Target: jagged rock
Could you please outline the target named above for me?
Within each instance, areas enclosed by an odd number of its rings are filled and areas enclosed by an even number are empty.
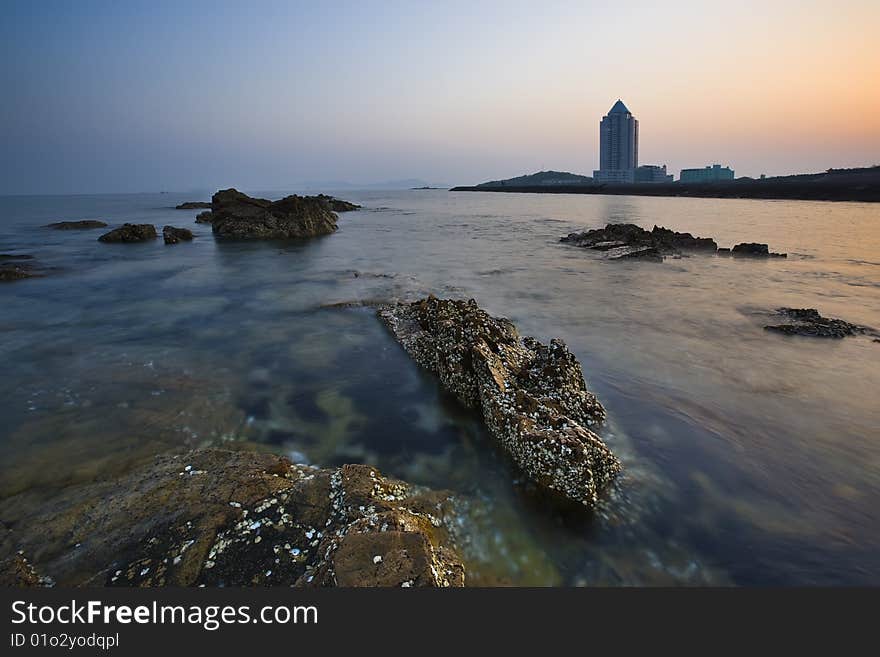
[[[576,246],[606,252],[605,259],[618,259],[635,257],[653,259],[662,259],[667,256],[680,257],[683,251],[702,251],[730,255],[731,249],[725,248],[719,249],[715,240],[708,238],[696,237],[689,233],[679,233],[663,227],[654,226],[652,230],[648,231],[634,224],[607,224],[604,228],[572,233],[564,237],[559,241]],[[731,250],[734,255],[756,255],[786,257],[786,254],[770,253],[766,244],[739,244]]]
[[[6,543],[31,555],[37,571],[51,576],[59,585],[186,586],[272,586],[462,586],[465,572],[445,528],[453,503],[448,494],[425,490],[382,476],[373,466],[347,465],[329,471],[291,464],[284,458],[268,454],[207,449],[157,458],[155,464],[116,480],[70,490],[37,517],[16,523],[17,530]]]
[[[331,210],[338,213],[352,211],[361,209],[360,205],[323,194],[319,194],[317,197],[327,202]]]
[[[767,244],[755,243],[741,243],[734,246],[731,253],[736,256],[774,257],[787,257],[787,254],[781,253],[770,252]]]
[[[203,223],[208,224],[212,223],[213,219],[213,214],[209,209],[208,211],[202,212],[197,215],[195,219],[195,223]]]
[[[635,257],[657,259],[670,255],[678,255],[684,250],[700,250],[715,251],[717,245],[713,239],[696,237],[688,233],[680,233],[655,225],[651,232],[633,224],[607,224],[604,228],[569,234],[561,239],[562,242],[570,243],[576,246],[607,252],[605,258],[614,259]]]
[[[318,197],[308,197],[293,195],[274,202],[265,199],[253,198],[234,189],[218,191],[212,198],[212,228],[215,235],[219,237],[238,239],[286,239],[312,237],[332,233],[337,229],[336,222],[337,218],[326,201]]]
[[[200,209],[206,209],[212,207],[210,202],[185,202],[176,206],[175,209],[183,210]]]
[[[602,440],[590,429],[604,421],[605,411],[594,395],[587,390],[579,363],[561,340],[551,340],[549,347],[530,337],[521,337],[508,319],[492,317],[478,307],[475,301],[440,300],[432,296],[416,302],[382,307],[378,313],[410,356],[417,362],[439,376],[441,383],[467,406],[481,410],[488,428],[502,449],[534,485],[551,496],[591,507],[596,503],[600,491],[610,483],[620,470],[619,462]]]
[[[789,323],[764,326],[766,330],[780,332],[785,334],[839,339],[849,336],[865,334],[880,336],[875,330],[869,327],[852,324],[840,319],[824,317],[815,309],[777,308],[776,313],[793,321]]]
[[[36,269],[33,262],[34,258],[30,255],[20,254],[0,254],[0,282],[10,282],[27,278],[37,277],[41,276],[40,272]]]
[[[98,228],[107,227],[108,224],[102,221],[96,220],[80,220],[78,221],[64,221],[48,224],[47,227],[58,230],[77,230]]]
[[[158,237],[155,227],[150,224],[133,224],[127,223],[122,226],[108,232],[98,238],[99,241],[110,243],[129,243],[147,241]]]
[[[165,244],[176,244],[182,241],[191,241],[194,237],[192,232],[187,229],[170,226],[165,226],[163,229],[163,236]]]

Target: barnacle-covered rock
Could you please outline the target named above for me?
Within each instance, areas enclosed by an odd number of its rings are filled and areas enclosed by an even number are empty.
[[[158,238],[155,226],[148,224],[137,224],[125,223],[123,226],[116,228],[100,236],[97,240],[108,243],[131,243],[142,242]]]
[[[604,408],[586,386],[580,365],[561,340],[553,340],[547,346],[533,338],[520,336],[510,320],[489,316],[474,301],[442,300],[432,296],[419,301],[380,308],[379,315],[413,359],[438,375],[442,383],[466,405],[481,410],[487,426],[503,450],[534,484],[555,496],[590,507],[596,503],[600,491],[609,484],[620,470],[620,463],[592,428],[605,420]]]
[[[116,481],[87,486],[68,493],[50,510],[21,524],[34,530],[14,533],[6,543],[8,550],[26,550],[38,571],[63,585],[160,586],[224,585],[347,586],[462,586],[465,572],[444,525],[453,503],[447,494],[429,491],[383,477],[373,466],[347,465],[329,471],[295,464],[272,454],[205,449],[179,455],[159,457],[154,464]]]
[[[329,234],[337,230],[337,217],[326,198],[294,195],[275,201],[251,197],[233,188],[216,192],[212,198],[210,221],[215,236],[232,239],[294,239],[312,237]]]

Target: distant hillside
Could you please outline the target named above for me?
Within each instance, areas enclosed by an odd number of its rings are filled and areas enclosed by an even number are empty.
[[[529,175],[525,175],[504,180],[489,181],[476,186],[480,187],[519,186],[591,184],[593,178],[567,172],[547,171],[542,171]]]

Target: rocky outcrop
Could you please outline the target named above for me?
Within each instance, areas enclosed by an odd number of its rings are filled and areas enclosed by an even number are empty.
[[[792,335],[840,339],[849,336],[864,334],[880,337],[880,333],[869,327],[852,324],[840,319],[824,317],[815,309],[778,308],[775,313],[791,321],[781,324],[764,326],[766,330]]]
[[[158,237],[157,232],[154,226],[150,224],[133,224],[127,223],[122,226],[112,230],[99,237],[97,240],[108,243],[131,243],[147,241]]]
[[[211,208],[211,202],[185,202],[176,206],[175,209],[183,210],[200,209],[204,209]]]
[[[729,253],[735,256],[768,257],[780,257],[784,258],[788,255],[783,253],[770,252],[768,244],[758,243],[741,243],[734,246]]]
[[[275,201],[250,197],[234,189],[218,191],[212,198],[212,228],[215,236],[234,239],[290,239],[311,237],[333,233],[336,229],[337,217],[323,198],[294,195]]]
[[[106,227],[109,225],[103,221],[95,220],[79,220],[77,221],[64,221],[48,224],[47,227],[58,230],[78,230],[100,228]]]
[[[194,236],[190,230],[183,228],[179,228],[171,226],[163,226],[163,236],[165,244],[176,244],[182,241],[191,241]]]
[[[195,219],[196,223],[210,224],[213,220],[213,214],[209,209],[208,211],[202,212],[197,215]]]
[[[710,238],[696,237],[689,233],[679,233],[663,227],[654,226],[652,230],[648,231],[634,224],[607,224],[604,228],[572,233],[561,238],[561,242],[584,248],[603,252],[606,259],[641,258],[660,260],[667,256],[679,256],[684,252],[693,251],[724,254],[729,254],[731,249],[719,249],[715,240]],[[770,254],[767,245],[749,244],[740,244],[733,248],[734,255],[746,254],[785,257],[785,254]],[[759,249],[749,247],[763,247],[763,255]]]
[[[10,282],[23,279],[42,276],[35,264],[33,256],[21,254],[22,255],[0,254],[0,282]]]
[[[620,470],[620,463],[592,428],[602,423],[605,417],[604,408],[586,386],[579,363],[562,341],[552,340],[548,346],[531,337],[521,337],[509,319],[491,317],[472,301],[442,300],[432,296],[413,303],[381,307],[378,312],[407,352],[418,363],[439,376],[441,383],[467,406],[480,410],[489,429],[503,451],[537,488],[553,497],[590,507],[595,504],[602,489],[609,485]]]
[[[329,206],[332,211],[337,213],[353,211],[361,209],[360,205],[323,194],[319,194],[317,198],[324,200]]]
[[[5,540],[13,551],[23,550],[31,559],[35,571],[11,563],[28,583],[47,576],[62,586],[221,586],[462,586],[465,572],[445,527],[452,503],[447,493],[427,491],[382,476],[373,466],[347,465],[329,471],[293,464],[275,455],[207,449],[181,455],[159,457],[154,464],[119,480],[72,490],[42,515],[17,524],[22,529]]]

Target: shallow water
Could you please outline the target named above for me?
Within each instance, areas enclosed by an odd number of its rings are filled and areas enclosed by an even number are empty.
[[[880,577],[880,347],[868,337],[827,340],[780,336],[761,329],[777,306],[814,307],[826,315],[880,328],[880,207],[872,204],[406,191],[339,194],[366,207],[340,216],[339,233],[299,244],[214,242],[209,227],[192,223],[197,212],[170,209],[191,196],[177,194],[0,198],[0,253],[30,253],[51,270],[47,277],[0,285],[0,520],[10,528],[70,487],[113,476],[164,452],[210,444],[275,450],[320,466],[363,461],[409,481],[451,490],[468,503],[459,532],[474,584],[878,584]],[[330,307],[345,302],[416,298],[428,294],[474,298],[490,312],[510,317],[525,335],[563,338],[582,362],[586,379],[610,412],[605,438],[624,463],[625,473],[593,518],[559,516],[537,505],[515,485],[479,422],[412,363],[367,308]],[[567,232],[620,221],[663,226],[715,238],[722,247],[743,241],[765,242],[790,257],[765,261],[700,255],[662,262],[604,262],[598,254],[557,242]],[[95,241],[101,231],[53,231],[40,227],[52,221],[87,218],[188,226],[197,234],[191,244],[108,245]]]

